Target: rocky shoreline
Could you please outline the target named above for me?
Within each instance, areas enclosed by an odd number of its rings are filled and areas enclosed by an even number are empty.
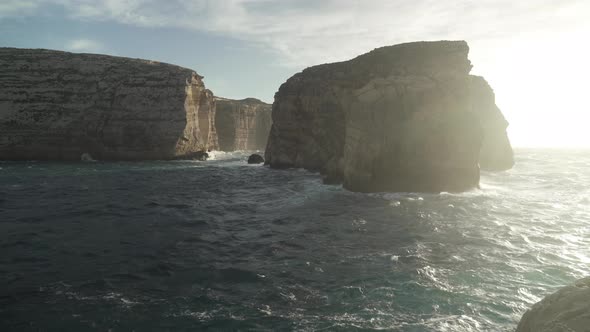
[[[270,130],[270,106],[258,101],[255,107],[222,108],[221,117],[216,118],[216,97],[206,88],[202,77],[193,70],[169,64],[146,60],[93,54],[80,54],[40,49],[0,48],[0,82],[3,87],[0,91],[0,160],[64,160],[77,161],[84,157],[100,160],[165,160],[191,158],[198,153],[219,149],[219,140],[225,143],[228,139],[225,128],[235,125],[230,120],[237,118],[240,122],[238,148],[265,148],[265,130]],[[221,106],[235,101],[219,98]],[[224,135],[218,136],[218,125]],[[250,99],[244,102],[250,106]]]
[[[272,168],[302,168],[323,173],[328,184],[341,184],[347,189],[360,192],[401,191],[433,192],[470,190],[479,186],[480,170],[503,171],[514,166],[513,151],[506,131],[508,122],[496,104],[493,90],[484,78],[470,74],[472,66],[468,58],[469,47],[463,40],[411,43],[379,48],[348,61],[311,67],[293,76],[279,88],[272,106],[254,98],[235,100],[219,97],[205,87],[202,76],[190,69],[153,61],[92,54],[81,54],[39,49],[0,48],[0,160],[54,160],[77,161],[112,160],[207,160],[207,151],[265,150],[265,156],[254,154],[247,159],[250,164],[264,163]],[[585,278],[549,296],[525,313],[516,332],[549,331],[586,331],[590,325],[590,278]]]
[[[92,54],[80,54],[38,49],[0,48],[0,79],[5,88],[0,91],[0,160],[80,160],[81,156],[99,160],[118,160],[191,159],[208,151],[265,150],[265,163],[273,168],[303,168],[324,174],[326,183],[342,184],[349,190],[364,192],[389,191],[463,191],[479,186],[479,170],[507,170],[514,164],[513,153],[506,131],[508,123],[496,105],[493,91],[483,77],[470,75],[469,47],[463,40],[410,43],[379,48],[348,61],[311,67],[293,76],[279,88],[272,106],[255,99],[234,100],[218,97],[205,87],[202,76],[190,69],[153,61]]]

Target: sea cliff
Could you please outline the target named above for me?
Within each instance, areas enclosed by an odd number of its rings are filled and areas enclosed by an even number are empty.
[[[200,151],[218,148],[215,124],[215,100],[211,91],[207,90],[200,75],[192,70],[168,64],[145,60],[90,54],[81,54],[39,49],[0,48],[0,160],[79,160],[84,153],[96,159],[119,160],[173,159]]]
[[[264,150],[266,146],[272,122],[271,115],[272,106],[257,99],[251,98],[240,100],[234,100],[217,97],[216,100],[217,107],[215,119],[219,144],[219,149],[223,151],[248,150]]]
[[[478,187],[480,174],[480,162],[488,169],[506,169],[512,166],[512,150],[506,134],[507,123],[495,103],[494,93],[483,78],[469,75],[472,65],[468,58],[469,48],[465,41],[442,41],[410,43],[380,48],[349,61],[311,67],[293,76],[282,85],[276,94],[272,113],[273,123],[265,155],[266,163],[275,168],[302,168],[323,172],[329,182],[342,182],[349,190],[365,192],[388,191],[420,191],[425,192],[460,191]]]

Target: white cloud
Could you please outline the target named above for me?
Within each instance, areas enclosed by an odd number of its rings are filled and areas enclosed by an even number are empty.
[[[77,39],[69,41],[65,46],[65,49],[69,51],[75,52],[79,52],[96,53],[103,51],[104,49],[103,45],[99,42],[94,40],[86,39]]]
[[[80,20],[113,21],[125,24],[148,27],[176,27],[209,32],[244,40],[280,54],[283,64],[299,67],[316,63],[346,59],[379,46],[414,40],[465,39],[474,44],[484,45],[501,39],[512,39],[529,34],[550,34],[586,23],[590,5],[586,0],[572,0],[566,1],[544,0],[515,1],[511,0],[457,0],[453,1],[423,0],[406,1],[400,0],[326,0],[322,1],[300,0],[170,0],[166,1],[150,0],[6,0],[0,7],[0,16],[30,14],[35,7],[40,12],[45,5],[62,6],[70,18]]]

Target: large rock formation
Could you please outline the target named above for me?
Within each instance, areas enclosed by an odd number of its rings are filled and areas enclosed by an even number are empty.
[[[254,98],[249,98],[242,100],[233,100],[217,97],[216,123],[220,150],[224,151],[247,150],[264,150],[266,146],[272,122],[271,116],[272,106]]]
[[[483,132],[483,138],[482,145],[480,150],[479,163],[481,169],[491,171],[501,171],[511,169],[514,165],[514,160],[512,148],[506,130],[509,124],[502,113],[496,105],[495,100],[495,95],[492,89],[483,77],[475,76],[471,76],[472,91],[473,99],[475,103],[474,108],[478,111]]]
[[[217,147],[217,138],[215,130],[215,101],[212,93],[205,88],[201,77],[192,70],[158,62],[101,55],[85,54],[75,54],[51,50],[0,48],[0,159],[80,160],[82,154],[87,153],[95,159],[115,160],[170,159]]]
[[[491,168],[507,168],[512,165],[512,151],[506,135],[506,122],[495,104],[493,92],[483,78],[469,75],[472,66],[468,58],[469,46],[462,41],[412,43],[380,48],[349,61],[312,67],[291,77],[276,93],[272,116],[273,122],[265,157],[267,164],[275,168],[295,167],[322,171],[331,183],[339,179],[347,189],[364,192],[385,191],[461,191],[478,186],[480,160]]]
[[[534,305],[531,310],[527,311],[523,316],[517,328],[516,332],[585,332],[590,331],[590,278],[585,278],[574,283],[573,285],[563,288]]]

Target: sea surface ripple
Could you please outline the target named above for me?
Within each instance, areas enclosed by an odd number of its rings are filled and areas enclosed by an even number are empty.
[[[400,193],[361,194],[322,184],[319,175],[301,170],[275,170],[245,163],[246,153],[217,153],[214,160],[205,162],[69,163],[24,162],[0,162],[0,331],[103,331],[296,330],[483,331],[513,331],[523,312],[543,297],[578,278],[590,275],[590,151],[528,150],[516,150],[517,163],[513,171],[482,174],[482,189],[460,194],[430,194]]]

